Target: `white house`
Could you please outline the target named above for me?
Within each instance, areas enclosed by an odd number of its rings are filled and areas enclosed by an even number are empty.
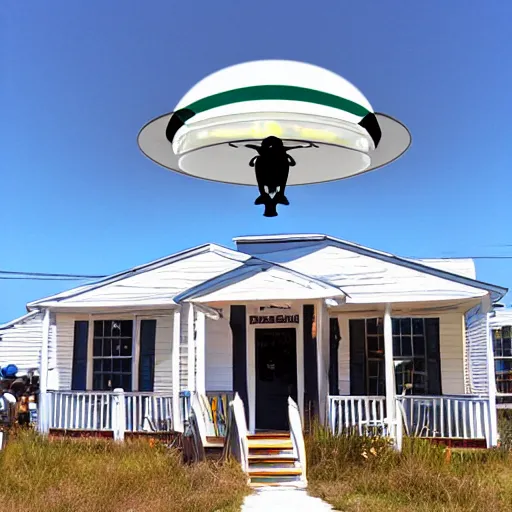
[[[409,434],[435,438],[483,440],[490,446],[497,443],[496,392],[492,342],[489,327],[491,306],[508,292],[505,288],[478,281],[472,260],[410,260],[325,235],[314,234],[236,237],[236,250],[208,243],[71,290],[30,303],[24,323],[41,321],[41,428],[140,432],[150,424],[154,430],[183,430],[184,404],[188,395],[218,397],[213,411],[225,410],[226,398],[237,393],[243,402],[248,432],[288,430],[288,396],[297,403],[302,421],[314,414],[336,431],[382,425],[389,430],[402,423]],[[0,332],[0,362],[21,362],[24,344],[8,344],[9,355],[4,355],[9,326]],[[25,342],[31,365],[35,360],[37,342],[28,337]],[[119,404],[116,415],[112,412],[113,403]],[[211,423],[218,421],[210,410]],[[222,432],[216,424],[213,433]]]

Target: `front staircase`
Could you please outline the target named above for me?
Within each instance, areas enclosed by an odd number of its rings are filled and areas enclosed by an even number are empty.
[[[248,460],[249,464],[248,471],[251,487],[275,486],[283,486],[304,487],[306,484],[305,476],[297,455],[294,450],[292,440],[289,432],[261,432],[263,433],[249,434],[247,436],[249,455]]]

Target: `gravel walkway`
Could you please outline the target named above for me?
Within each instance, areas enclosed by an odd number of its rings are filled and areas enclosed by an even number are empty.
[[[284,488],[273,488],[269,487],[255,490],[254,494],[246,497],[242,507],[242,512],[251,512],[255,511],[264,512],[284,511],[303,512],[326,512],[335,510],[330,505],[320,499],[309,496],[306,490],[302,489]]]

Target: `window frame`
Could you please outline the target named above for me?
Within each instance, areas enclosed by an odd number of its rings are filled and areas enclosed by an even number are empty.
[[[512,397],[512,348],[511,349],[511,356],[496,355],[496,337],[496,332],[500,332],[501,349],[503,353],[503,333],[502,335],[504,329],[509,329],[509,334],[510,334],[507,338],[511,340],[512,345],[512,325],[503,325],[498,327],[493,327],[491,330],[492,345],[493,353],[493,365],[495,380],[496,392],[498,396],[508,397]],[[511,367],[509,371],[509,380],[502,380],[502,382],[509,382],[509,388],[511,391],[505,392],[499,390],[498,381],[498,374],[496,368],[496,363],[500,361],[511,361]]]

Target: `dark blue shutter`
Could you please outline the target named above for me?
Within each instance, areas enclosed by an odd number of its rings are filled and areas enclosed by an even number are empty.
[[[350,395],[366,395],[366,328],[365,319],[349,320],[350,352]]]
[[[85,391],[87,386],[87,366],[88,344],[88,339],[89,321],[75,321],[74,328],[74,343],[73,352],[72,375],[72,381],[71,386],[72,390]]]
[[[317,339],[313,332],[313,325],[315,321],[315,310],[314,305],[303,305],[303,341],[304,345],[303,349],[304,361],[304,399],[305,407],[308,412],[310,418],[317,417],[319,410],[318,372],[317,361]]]
[[[155,351],[156,327],[157,320],[141,320],[140,337],[139,379],[139,391],[153,392],[154,388]]]
[[[247,384],[247,339],[246,316],[246,307],[242,305],[233,305],[230,309],[230,325],[232,332],[232,337],[233,391],[238,393],[240,398],[244,404],[246,420],[248,423],[249,411]]]
[[[425,321],[426,341],[427,353],[427,370],[428,386],[427,393],[430,395],[442,395],[441,376],[440,347],[439,318],[426,318]]]
[[[329,376],[329,391],[330,395],[339,395],[339,375],[338,350],[341,337],[340,335],[338,319],[336,318],[330,318],[330,353]]]

